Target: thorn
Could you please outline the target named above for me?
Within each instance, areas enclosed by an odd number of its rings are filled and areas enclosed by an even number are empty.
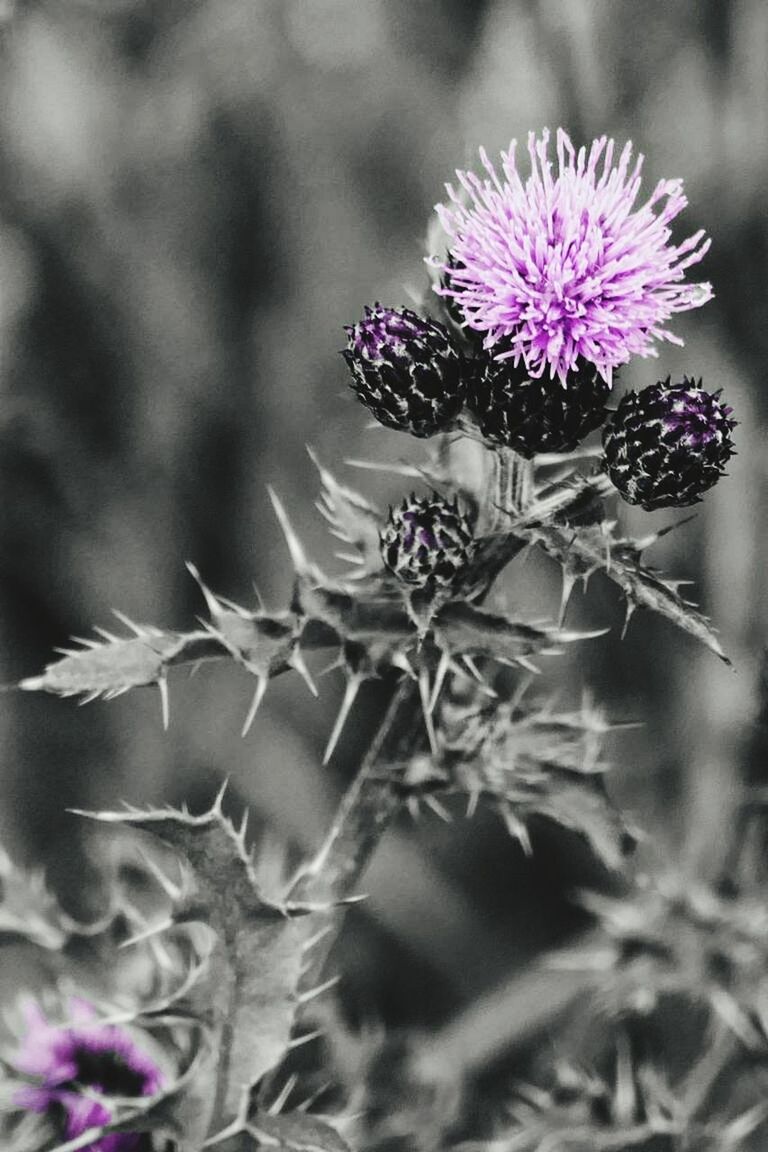
[[[222,806],[225,794],[229,785],[229,779],[227,776],[222,783],[219,790],[216,795],[212,809],[212,813],[221,815],[223,810]]]
[[[564,624],[568,606],[576,583],[576,577],[564,568],[562,575],[561,602],[557,622],[558,628],[562,628]]]
[[[287,544],[294,567],[298,573],[306,573],[310,567],[302,545],[291,524],[284,507],[273,487],[268,485],[267,490],[276,515]]]
[[[297,645],[288,662],[300,675],[306,684],[313,696],[318,697],[318,690],[314,682],[307,666],[304,660],[303,654]]]
[[[336,669],[344,666],[344,661],[343,657],[340,653],[328,664],[323,667],[318,673],[318,679],[328,674]]]
[[[118,949],[123,949],[146,941],[174,927],[175,921],[170,917],[158,923],[151,925],[119,943]]]
[[[256,598],[258,610],[263,612],[265,607],[263,598],[261,593],[258,587],[254,581],[252,581],[252,586],[254,594]]]
[[[168,731],[169,725],[169,697],[167,679],[164,674],[158,679],[158,687],[161,699],[161,712],[164,731]]]
[[[424,667],[419,674],[419,690],[423,714],[431,751],[434,756],[438,755],[437,739],[432,716],[429,706],[431,695],[428,670]]]
[[[296,1074],[291,1074],[276,1098],[267,1110],[269,1115],[274,1116],[279,1114],[287,1101],[297,1082],[298,1078]]]
[[[469,793],[465,815],[467,819],[473,818],[477,810],[480,797],[480,791],[476,789]]]
[[[526,856],[531,857],[533,853],[532,846],[528,831],[525,825],[514,813],[510,806],[506,805],[502,809],[501,814],[509,832],[520,844],[523,851]]]
[[[447,651],[442,650],[436,672],[431,694],[429,699],[428,708],[431,715],[434,711],[435,707],[444,683],[447,672],[451,664],[451,657]]]
[[[306,992],[300,994],[297,998],[299,1004],[303,1005],[318,997],[337,985],[341,977],[337,975],[312,989]]]
[[[318,943],[330,933],[332,929],[330,925],[327,925],[320,930],[304,944],[304,952],[308,951]]]
[[[94,631],[109,643],[119,643],[119,638],[105,629],[99,626],[94,626]]]
[[[354,675],[348,679],[341,705],[326,747],[322,762],[324,766],[328,764],[333,754],[344,726],[364,678],[359,675]]]
[[[440,803],[434,795],[427,795],[424,799],[425,804],[442,820],[446,823],[452,823],[452,817],[445,807]]]
[[[112,612],[114,616],[139,638],[144,638],[146,635],[146,630],[132,621],[130,618],[118,609],[113,608]]]
[[[421,475],[419,469],[401,462],[397,465],[393,465],[386,463],[382,463],[351,458],[345,458],[343,462],[348,466],[371,471],[384,472],[384,473],[418,479]]]
[[[218,600],[205,584],[196,566],[192,562],[186,561],[185,566],[190,574],[197,583],[204,598],[207,607],[211,616],[216,618],[220,613],[220,606]]]
[[[221,595],[217,597],[219,605],[229,609],[244,620],[252,620],[253,614],[230,599]]]
[[[244,810],[240,826],[237,833],[237,836],[244,849],[250,814],[250,810],[246,807]]]
[[[267,677],[262,676],[258,676],[255,692],[241,732],[241,737],[245,737],[248,733],[251,727],[256,714],[266,692],[269,681]]]
[[[637,605],[627,598],[626,603],[625,618],[621,632],[621,639],[624,640],[626,636],[630,620],[636,609]]]
[[[149,852],[144,851],[143,846],[139,845],[138,850],[143,862],[163,891],[172,901],[176,902],[180,900],[183,894],[183,886],[174,882],[171,878],[167,876],[158,863]]]
[[[477,667],[472,656],[468,654],[463,654],[462,660],[484,693],[493,698],[497,698],[498,694],[486,681]]]
[[[617,1042],[615,1084],[614,1095],[617,1119],[624,1125],[629,1125],[636,1111],[637,1104],[635,1079],[629,1042],[626,1032],[618,1033]]]
[[[293,1039],[288,1043],[288,1050],[292,1050],[311,1042],[316,1039],[322,1037],[324,1033],[322,1029],[317,1029]]]
[[[296,1106],[296,1111],[303,1112],[308,1112],[311,1107],[328,1091],[334,1087],[334,1081],[327,1081],[303,1101]]]
[[[391,663],[393,667],[397,667],[412,679],[416,680],[416,673],[406,654],[398,651],[391,658]]]

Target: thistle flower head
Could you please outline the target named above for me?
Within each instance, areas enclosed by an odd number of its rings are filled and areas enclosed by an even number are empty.
[[[15,1093],[15,1105],[26,1110],[48,1115],[62,1139],[74,1139],[92,1128],[104,1126],[114,1119],[109,1097],[144,1097],[153,1095],[162,1087],[161,1071],[150,1057],[137,1046],[133,1038],[124,1028],[100,1022],[92,1006],[85,1000],[74,998],[68,1002],[68,1020],[61,1025],[50,1022],[37,1002],[29,1001],[24,1005],[25,1034],[13,1062],[16,1070],[34,1080]],[[139,1147],[140,1134],[127,1132],[105,1134],[87,1147],[94,1152],[132,1152]]]
[[[485,333],[484,345],[498,359],[522,360],[530,376],[557,375],[564,381],[580,359],[591,362],[610,383],[612,369],[636,355],[653,356],[655,339],[682,343],[665,325],[673,314],[704,304],[713,295],[710,283],[685,283],[686,268],[700,261],[710,245],[701,230],[676,245],[670,242],[670,224],[687,205],[681,180],[661,180],[645,203],[638,205],[643,157],[633,158],[630,142],[615,161],[615,142],[603,137],[577,152],[565,131],[557,130],[557,172],[548,155],[550,131],[528,137],[531,173],[523,180],[517,166],[516,140],[502,156],[501,177],[483,149],[479,154],[488,177],[458,170],[461,191],[447,185],[450,202],[436,209],[450,238],[448,262],[437,264],[445,274],[439,293],[456,301],[467,328]]]

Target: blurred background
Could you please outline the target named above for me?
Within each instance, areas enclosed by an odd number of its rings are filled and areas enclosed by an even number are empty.
[[[588,602],[577,595],[569,621],[612,628],[609,636],[547,665],[543,687],[572,704],[586,687],[613,717],[645,725],[612,738],[613,792],[638,824],[690,870],[714,876],[725,848],[730,808],[740,773],[761,773],[759,666],[768,622],[765,437],[768,348],[768,9],[762,0],[485,0],[0,0],[0,610],[2,681],[10,684],[43,668],[55,646],[112,622],[112,607],[142,622],[189,629],[203,602],[183,563],[192,559],[214,590],[251,606],[254,580],[272,609],[288,602],[291,567],[264,490],[274,483],[311,552],[330,567],[332,546],[313,505],[317,480],[305,444],[344,479],[383,503],[402,492],[398,480],[345,468],[345,456],[387,461],[413,454],[405,436],[373,430],[346,386],[342,326],[357,319],[365,303],[409,304],[425,290],[422,243],[430,211],[456,167],[471,164],[481,143],[492,153],[533,129],[563,124],[578,143],[608,132],[646,154],[646,189],[662,177],[683,176],[690,201],[681,229],[706,228],[714,240],[700,276],[713,281],[717,300],[674,324],[687,343],[627,369],[622,384],[631,388],[686,371],[723,390],[740,423],[731,477],[710,494],[692,522],[664,539],[652,558],[672,575],[694,581],[692,593],[715,619],[735,672],[663,621],[637,614],[622,642],[623,610],[612,587],[595,579]],[[314,701],[295,677],[275,682],[247,739],[238,735],[254,686],[243,671],[223,665],[171,676],[171,730],[164,734],[155,690],[87,706],[12,691],[0,696],[0,839],[19,861],[44,863],[52,884],[73,908],[87,901],[88,858],[70,808],[167,801],[207,805],[225,774],[234,811],[247,802],[274,841],[306,853],[316,846],[382,708],[382,690],[369,684],[328,771],[318,766],[343,686],[330,675]],[[543,823],[534,829],[535,862],[529,863],[496,820],[481,813],[472,822],[402,821],[381,847],[363,884],[371,899],[351,914],[339,957],[351,1011],[396,1026],[439,1027],[484,993],[516,980],[530,957],[580,928],[570,891],[601,880],[580,842]],[[560,574],[543,559],[514,567],[506,584],[513,605],[555,612]],[[676,519],[623,508],[627,529],[642,535]]]

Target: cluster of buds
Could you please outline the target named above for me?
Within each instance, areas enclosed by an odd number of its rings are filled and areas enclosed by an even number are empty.
[[[542,453],[570,453],[591,433],[603,427],[602,469],[624,500],[648,510],[692,505],[719,479],[733,451],[731,410],[698,381],[658,382],[624,396],[611,414],[609,404],[616,371],[633,357],[655,355],[655,340],[678,340],[664,325],[674,314],[701,305],[712,297],[711,285],[686,283],[685,271],[704,256],[710,244],[700,232],[673,246],[668,225],[686,206],[680,180],[662,181],[646,204],[636,205],[642,156],[634,161],[630,144],[616,159],[613,141],[600,139],[578,153],[562,129],[557,135],[557,173],[548,155],[549,133],[529,137],[530,176],[520,177],[514,147],[502,156],[502,176],[481,151],[486,177],[459,171],[460,192],[448,186],[449,201],[437,209],[448,243],[445,255],[429,257],[445,324],[406,308],[372,306],[360,322],[347,328],[348,343],[343,352],[356,394],[381,424],[423,438],[454,429],[530,460]],[[413,530],[413,517],[406,507],[389,522],[381,540],[387,566],[409,584],[444,579],[445,569],[426,571],[428,554],[443,564],[434,533]]]

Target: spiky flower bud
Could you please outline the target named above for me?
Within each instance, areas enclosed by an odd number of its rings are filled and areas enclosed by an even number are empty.
[[[443,326],[435,321],[421,317],[407,308],[389,308],[376,304],[371,308],[367,307],[362,321],[345,329],[348,335],[348,346],[342,353],[351,372],[351,386],[361,401],[383,425],[424,438],[443,430],[459,413],[464,402],[465,386],[462,355]]]
[[[380,537],[382,558],[386,566],[401,581],[415,587],[449,587],[463,570],[471,557],[473,549],[473,537],[471,527],[459,510],[457,502],[451,503],[434,493],[431,497],[418,498],[413,495],[404,499],[401,506],[392,510]]]
[[[476,415],[482,434],[488,441],[511,448],[528,459],[541,452],[566,452],[575,449],[580,441],[604,422],[609,387],[592,363],[581,362],[563,383],[558,379],[529,377],[524,364],[514,365],[511,360],[498,361],[488,360],[474,376],[469,388],[468,404]]]
[[[732,409],[719,401],[720,392],[710,393],[690,379],[672,385],[668,379],[624,396],[603,432],[604,466],[612,482],[626,501],[650,510],[671,506],[682,507],[699,502],[702,493],[714,485],[723,473],[724,467],[734,451],[731,432],[736,423],[730,416]]]

